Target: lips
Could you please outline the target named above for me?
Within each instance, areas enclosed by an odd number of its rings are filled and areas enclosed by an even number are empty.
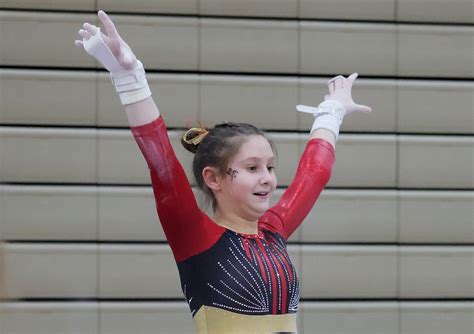
[[[253,195],[261,197],[265,197],[268,196],[269,192],[256,192],[258,193],[254,193]]]

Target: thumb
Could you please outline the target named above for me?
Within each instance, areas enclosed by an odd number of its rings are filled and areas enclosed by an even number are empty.
[[[352,81],[356,81],[354,80],[358,77],[358,73],[356,72],[357,73],[353,73],[347,78],[350,79]]]
[[[372,110],[369,106],[357,104],[356,105],[355,111],[360,112],[366,113],[370,113]]]
[[[79,40],[75,40],[75,44],[77,47],[84,48],[83,41]]]
[[[350,87],[352,87],[357,77],[358,77],[358,73],[352,73],[347,79],[348,82]]]

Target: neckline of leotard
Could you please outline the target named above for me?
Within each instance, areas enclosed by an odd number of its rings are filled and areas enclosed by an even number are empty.
[[[264,239],[264,237],[263,232],[259,230],[257,234],[249,234],[237,232],[232,230],[228,228],[224,228],[228,231],[238,236],[244,237],[245,238],[254,239],[261,238],[259,239]]]
[[[227,231],[241,237],[252,239],[258,239],[256,238],[264,239],[264,235],[262,231],[259,229],[257,234],[249,234],[237,232],[232,230],[227,227],[222,226],[216,223],[210,216],[206,214],[207,218],[208,219],[214,224]]]

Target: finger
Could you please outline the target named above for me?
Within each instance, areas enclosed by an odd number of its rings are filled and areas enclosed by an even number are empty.
[[[118,39],[112,39],[106,38],[108,39],[104,39],[104,40],[108,45],[110,49],[111,49],[115,56],[119,56],[121,52],[120,47],[120,43]]]
[[[332,78],[327,82],[328,86],[334,82],[339,79],[344,78],[343,76],[339,75],[337,76]]]
[[[79,31],[79,35],[85,39],[88,40],[91,36],[89,32],[83,29],[80,29]]]
[[[84,48],[83,42],[79,40],[75,40],[75,45],[79,47]]]
[[[342,85],[335,82],[340,81],[346,79],[343,76],[339,75],[329,80],[327,84],[330,91],[331,94],[337,86],[338,87]]]
[[[347,80],[349,85],[350,85],[351,88],[353,84],[358,76],[358,73],[354,73],[350,75]]]
[[[116,29],[114,24],[110,18],[104,11],[100,10],[98,13],[98,16],[106,31],[109,37],[113,38],[118,37],[119,37],[119,35]]]
[[[357,109],[356,110],[360,112],[366,113],[370,113],[372,110],[369,106],[363,105],[356,104],[358,105],[356,105]]]
[[[332,94],[334,91],[335,86],[334,83],[335,78],[330,79],[327,83],[328,89],[329,89],[329,93]]]
[[[329,93],[332,94],[334,93],[335,89],[335,84],[333,80],[332,82],[328,83]]]
[[[334,82],[335,89],[341,89],[343,88],[345,84],[346,78],[345,78],[341,76],[342,77],[338,77]]]
[[[83,25],[84,29],[90,33],[90,35],[95,35],[97,33],[98,29],[97,27],[88,23],[84,23]]]

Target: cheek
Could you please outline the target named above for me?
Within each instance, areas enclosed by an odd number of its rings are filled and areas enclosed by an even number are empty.
[[[273,174],[272,180],[272,184],[274,187],[275,189],[277,185],[277,179],[276,174]]]

